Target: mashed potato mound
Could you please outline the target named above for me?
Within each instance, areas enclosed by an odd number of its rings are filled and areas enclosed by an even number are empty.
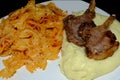
[[[64,38],[62,48],[62,58],[60,62],[60,67],[63,74],[70,80],[91,80],[108,73],[112,71],[120,65],[120,48],[115,52],[113,56],[109,57],[108,58],[103,60],[99,60],[89,59],[86,55],[85,50],[84,52],[84,47],[79,47],[73,44],[74,43],[70,43],[66,40],[66,36],[64,32]],[[119,37],[120,29],[120,24],[116,19],[110,27],[111,31],[116,35],[118,41],[120,42],[120,35]],[[109,17],[101,15],[100,14],[96,14],[96,19],[95,17],[94,22],[97,24],[95,25],[99,25],[104,24],[102,23]]]

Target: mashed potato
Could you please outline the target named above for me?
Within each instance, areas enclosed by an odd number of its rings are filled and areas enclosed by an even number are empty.
[[[70,80],[91,80],[108,73],[112,71],[120,65],[120,48],[118,48],[118,49],[114,54],[114,55],[106,59],[102,60],[98,60],[90,59],[87,57],[86,58],[86,54],[84,50],[84,47],[79,47],[75,45],[72,43],[67,42],[65,33],[64,32],[64,37],[62,49],[62,58],[60,62],[60,67],[63,74]],[[120,29],[120,24],[116,19],[110,27],[111,31],[116,35],[118,41],[120,42],[120,35],[119,37]],[[99,15],[101,14],[96,14],[96,18],[94,20],[97,25],[99,25],[103,24],[108,17],[107,16]]]

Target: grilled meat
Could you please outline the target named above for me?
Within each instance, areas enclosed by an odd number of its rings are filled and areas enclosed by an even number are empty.
[[[93,28],[90,30],[90,36],[85,46],[86,48],[86,52],[88,57],[90,58],[99,59],[103,59],[108,57],[112,55],[113,55],[114,51],[116,51],[117,47],[118,49],[119,44],[120,43],[116,41],[116,36],[113,34],[115,33],[113,33],[109,30],[109,26],[111,25],[115,18],[115,15],[111,15],[104,23],[103,25]]]
[[[68,15],[64,20],[64,27],[66,32],[67,38],[68,41],[73,43],[79,46],[84,46],[86,51],[86,55],[90,58],[97,59],[97,60],[102,59],[104,59],[108,57],[113,55],[114,52],[118,49],[119,43],[120,42],[116,41],[116,37],[114,33],[111,32],[111,30],[109,30],[109,27],[113,22],[115,18],[115,15],[111,15],[103,24],[104,25],[96,26],[96,25],[93,20],[95,17],[95,0],[91,0],[89,7],[83,14],[84,15],[76,16],[72,15]]]
[[[92,19],[95,17],[95,9],[94,11],[95,7],[95,0],[92,0],[90,5],[88,9],[85,11],[83,15],[77,16],[71,15],[67,16],[64,20],[64,27],[66,31],[68,41],[71,42],[72,42],[80,46],[82,46],[86,44],[86,40],[89,36],[89,31],[91,28],[96,26],[93,21]]]

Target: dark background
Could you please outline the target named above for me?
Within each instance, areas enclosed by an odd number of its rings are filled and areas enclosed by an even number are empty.
[[[120,0],[96,0],[96,6],[102,9],[110,14],[116,14],[116,18],[120,21]],[[28,0],[0,0],[0,17],[2,17],[10,13],[10,12],[22,7],[23,6],[25,6],[27,4]],[[44,2],[45,1],[49,1],[47,0],[36,0],[36,3]],[[82,1],[90,2],[90,0],[84,0]]]

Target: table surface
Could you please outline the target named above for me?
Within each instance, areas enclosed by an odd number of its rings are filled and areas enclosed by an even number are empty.
[[[0,17],[2,17],[10,13],[10,12],[22,7],[23,6],[27,4],[28,0],[0,0]],[[120,21],[120,8],[119,10],[120,6],[120,3],[119,5],[120,0],[96,0],[96,6],[109,13],[110,14],[116,14],[116,18]],[[45,1],[49,1],[47,0],[36,0],[36,3],[44,2]],[[83,1],[90,2],[90,0],[89,0],[85,0]],[[71,0],[67,0],[69,1]]]

